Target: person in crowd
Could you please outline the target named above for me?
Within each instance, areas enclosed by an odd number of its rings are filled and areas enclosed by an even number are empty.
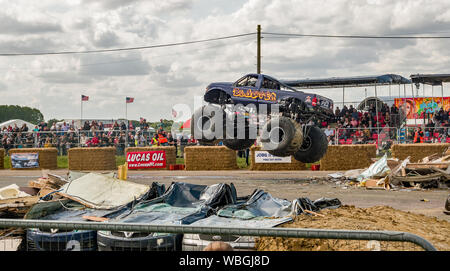
[[[159,131],[158,134],[158,141],[160,146],[169,146],[168,140],[166,135],[165,132],[166,131]]]
[[[155,133],[152,138],[151,144],[153,145],[151,146],[159,146],[158,134],[156,133]]]
[[[169,146],[171,146],[175,147],[175,154],[177,157],[178,151],[178,150],[176,138],[175,138],[171,135],[173,134],[169,132],[168,135],[167,139],[168,141]]]
[[[330,127],[332,126],[328,125],[324,132],[327,137],[334,137],[335,135],[335,130]]]
[[[412,142],[417,143],[423,143],[424,138],[424,134],[421,128],[421,127],[417,128],[416,129],[414,135],[414,141]]]

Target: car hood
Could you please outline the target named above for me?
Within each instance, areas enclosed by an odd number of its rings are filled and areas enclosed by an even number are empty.
[[[231,82],[214,82],[216,83],[212,83],[207,86],[207,90],[213,88],[226,88],[231,87],[233,83]]]

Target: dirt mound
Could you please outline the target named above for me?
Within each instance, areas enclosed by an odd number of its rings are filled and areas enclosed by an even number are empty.
[[[365,230],[383,230],[407,232],[417,235],[429,241],[439,250],[450,251],[450,222],[439,220],[435,218],[398,210],[385,206],[379,206],[367,208],[357,208],[353,206],[343,206],[337,209],[322,210],[321,212],[325,217],[306,215],[297,216],[293,222],[281,226],[287,228],[305,228],[328,229]],[[256,246],[257,250],[264,251],[304,251],[333,250],[342,251],[365,250],[375,250],[379,248],[381,250],[422,250],[422,248],[414,244],[405,242],[381,242],[350,240],[313,239],[293,238],[273,238],[265,237],[258,240]]]

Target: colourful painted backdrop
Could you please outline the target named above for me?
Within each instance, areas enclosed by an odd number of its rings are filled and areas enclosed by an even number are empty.
[[[450,97],[427,97],[423,98],[396,98],[395,103],[396,107],[401,108],[405,106],[406,113],[407,115],[407,119],[412,119],[423,118],[428,114],[432,114],[440,110],[442,106],[446,111],[450,111]]]

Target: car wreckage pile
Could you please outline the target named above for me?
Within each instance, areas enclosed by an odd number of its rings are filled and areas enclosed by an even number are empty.
[[[437,153],[423,158],[415,163],[411,163],[408,157],[404,160],[392,158],[388,159],[386,155],[374,162],[369,168],[361,170],[351,170],[341,174],[329,174],[330,179],[338,179],[342,178],[355,184],[370,189],[384,189],[388,190],[401,188],[416,189],[445,188],[450,187],[450,148],[440,154]]]
[[[313,201],[307,198],[301,198],[291,201],[272,197],[269,193],[258,189],[248,196],[239,197],[233,184],[220,183],[208,186],[178,182],[174,182],[166,189],[164,184],[153,182],[150,186],[117,179],[114,172],[101,174],[70,171],[65,178],[44,172],[43,177],[29,182],[29,187],[20,187],[13,185],[0,189],[0,217],[60,221],[92,221],[108,223],[144,223],[154,225],[187,225],[259,228],[275,227],[291,221],[299,214],[318,215],[318,211],[325,208],[339,208],[341,204],[340,200],[323,198]],[[255,238],[242,236],[212,236],[205,234],[182,234],[96,231],[92,230],[72,230],[68,231],[55,229],[0,229],[0,239],[15,237],[22,240],[17,250],[80,250],[87,251],[91,250],[112,251],[182,250],[187,251],[202,250],[213,241],[221,240],[228,243],[235,249],[253,250],[255,246]]]

